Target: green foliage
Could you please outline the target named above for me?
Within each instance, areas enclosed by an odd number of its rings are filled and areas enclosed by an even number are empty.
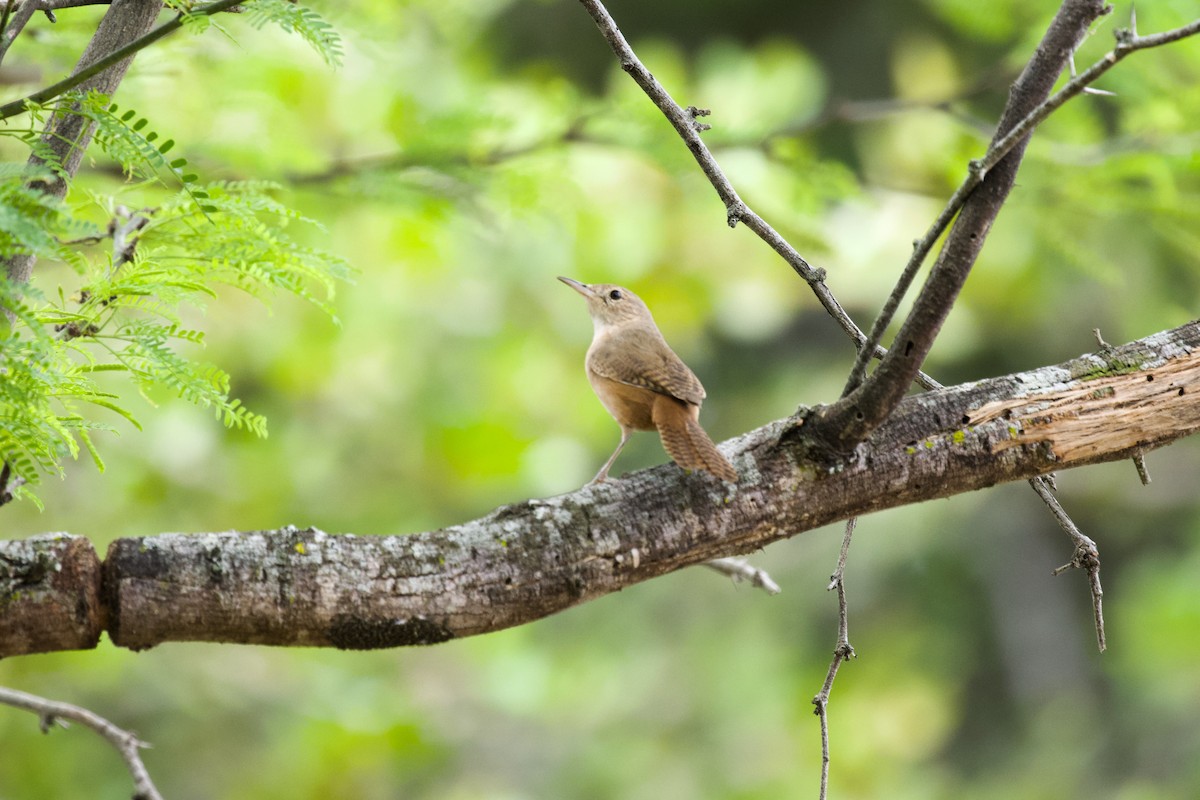
[[[44,474],[63,474],[62,459],[78,457],[81,444],[101,470],[104,464],[89,432],[114,428],[90,416],[101,408],[139,425],[122,394],[111,390],[105,374],[122,376],[147,398],[162,388],[194,404],[211,410],[225,425],[267,436],[266,419],[231,396],[230,376],[217,366],[194,360],[188,351],[204,344],[204,333],[187,328],[181,315],[185,306],[202,307],[222,283],[264,299],[277,288],[306,299],[330,314],[336,283],[349,277],[347,265],[332,256],[294,241],[285,229],[293,222],[316,224],[272,198],[273,183],[219,182],[202,186],[183,158],[168,158],[175,142],[152,130],[146,118],[94,92],[64,97],[58,111],[83,115],[96,125],[95,143],[144,189],[179,187],[157,206],[130,210],[111,197],[88,195],[86,209],[102,208],[109,223],[104,231],[82,219],[83,209],[74,209],[38,188],[61,174],[52,160],[40,168],[0,164],[0,256],[28,256],[69,264],[80,278],[77,288],[59,287],[50,298],[31,286],[0,282],[0,304],[11,318],[0,344],[0,458],[20,480],[16,492],[26,497]],[[28,130],[5,133],[30,143]]]
[[[313,10],[287,0],[253,0],[246,4],[250,17],[251,24],[260,28],[268,24],[277,25],[286,32],[299,34],[330,66],[337,66],[341,64],[343,56],[343,49],[340,37],[334,28]]]
[[[421,531],[474,518],[505,502],[576,490],[611,452],[619,433],[582,375],[591,327],[578,299],[555,275],[627,283],[649,301],[665,334],[709,389],[701,420],[720,439],[839,395],[853,351],[798,279],[742,225],[729,230],[722,205],[671,128],[628,79],[577,2],[375,1],[317,7],[348,19],[346,69],[326,70],[291,56],[275,26],[230,38],[175,36],[135,63],[116,101],[143,112],[205,176],[269,176],[286,188],[261,192],[329,225],[328,244],[363,270],[357,285],[339,289],[337,336],[309,303],[277,302],[269,325],[248,329],[242,304],[204,295],[204,357],[231,372],[243,401],[272,420],[270,439],[226,435],[178,401],[136,411],[145,433],[101,409],[124,437],[89,431],[112,468],[104,476],[89,468],[37,488],[49,512],[24,502],[0,509],[9,536],[60,529],[89,535],[101,550],[113,536],[301,524],[364,534]],[[180,643],[133,655],[117,647],[0,661],[0,682],[91,706],[155,744],[150,768],[163,791],[223,800],[327,798],[803,798],[815,796],[822,756],[811,699],[824,680],[837,629],[836,602],[824,589],[842,537],[837,528],[810,532],[753,556],[785,589],[774,597],[688,569],[518,629],[428,648],[361,653]],[[1147,455],[1153,483],[1143,488],[1128,462],[1060,473],[1059,498],[1104,552],[1110,651],[1096,654],[1085,579],[1049,571],[1070,558],[1070,545],[1025,486],[1009,486],[862,518],[849,565],[852,640],[861,657],[843,667],[834,690],[832,796],[886,798],[1200,798],[1200,615],[1196,614],[1199,449],[1193,441]],[[713,109],[704,137],[743,198],[829,274],[829,285],[859,323],[868,324],[919,237],[989,136],[1009,85],[1053,14],[1055,4],[867,1],[853,14],[813,14],[813,4],[773,2],[732,14],[728,2],[609,4],[636,51],[678,101]],[[1117,343],[1186,321],[1200,308],[1199,39],[1126,59],[1102,81],[1117,97],[1077,97],[1035,134],[1017,183],[936,349],[929,369],[948,384],[1056,362],[1094,348],[1093,327]],[[0,782],[7,797],[128,796],[129,775],[84,731],[40,735],[31,718],[0,712]],[[8,55],[61,75],[81,48],[49,55],[85,11],[60,11],[53,35]],[[1138,28],[1146,34],[1188,21],[1195,2],[1138,3]],[[83,194],[109,186],[109,169],[80,173],[76,206],[103,230],[115,207]],[[656,436],[637,434],[621,457],[621,472],[666,461]],[[1081,69],[1111,46],[1111,27],[1128,24],[1124,2],[1075,58]],[[84,376],[109,390],[129,374],[99,365]],[[80,259],[106,256],[107,242],[68,249]],[[124,197],[133,210],[187,197]],[[248,28],[246,14],[218,18],[228,28]],[[168,340],[183,355],[200,352],[187,340]],[[305,227],[295,220],[284,229],[302,244]],[[178,331],[201,328],[185,309]]]

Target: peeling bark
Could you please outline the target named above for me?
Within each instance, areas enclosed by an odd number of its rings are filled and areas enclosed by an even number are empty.
[[[683,567],[748,551],[848,517],[1094,463],[1122,459],[1170,443],[1200,428],[1200,321],[1059,365],[912,396],[849,457],[832,457],[807,435],[804,413],[758,428],[721,446],[741,474],[737,487],[668,464],[554,498],[526,500],[462,525],[405,536],[330,535],[314,529],[162,535],[116,540],[103,563],[102,620],[115,644],[140,650],[165,641],[205,641],[366,649],[439,642],[519,625]],[[30,635],[36,603],[0,579],[0,655],[91,645],[94,637],[63,643]],[[20,574],[25,542],[0,542],[0,563]],[[95,596],[99,580],[79,588],[81,598]]]

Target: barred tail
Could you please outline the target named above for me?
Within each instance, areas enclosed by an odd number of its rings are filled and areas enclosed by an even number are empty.
[[[680,467],[691,470],[704,470],[723,480],[737,483],[737,471],[719,451],[709,436],[693,417],[690,408],[685,404],[672,398],[663,398],[655,403],[653,417],[665,450]]]

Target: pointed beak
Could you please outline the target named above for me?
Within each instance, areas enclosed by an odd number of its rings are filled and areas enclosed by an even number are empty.
[[[595,296],[591,287],[576,280],[567,277],[559,276],[557,279],[574,289],[586,298],[590,298]]]

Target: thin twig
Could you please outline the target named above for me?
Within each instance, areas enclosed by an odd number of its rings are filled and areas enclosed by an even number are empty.
[[[77,722],[89,728],[107,740],[119,753],[131,775],[137,800],[162,800],[162,796],[155,786],[139,755],[139,749],[149,747],[132,733],[121,728],[87,709],[71,704],[54,701],[6,687],[0,687],[0,703],[32,712],[39,715],[42,733],[48,733],[53,726],[67,720]]]
[[[1133,460],[1140,480],[1143,485],[1149,485],[1151,481],[1145,462],[1145,453],[1140,451],[1134,455]]]
[[[690,112],[677,103],[638,58],[600,0],[579,0],[593,19],[625,70],[667,118],[685,143],[725,206],[727,223],[732,227],[741,222],[775,250],[810,286],[820,303],[860,349],[867,337],[845,311],[824,282],[826,271],[811,266],[790,243],[742,200],[699,135],[696,109],[692,106]],[[876,345],[871,354],[881,358],[886,351]],[[923,373],[916,378],[925,388],[927,377]]]
[[[827,794],[830,757],[827,710],[828,701],[833,684],[841,664],[856,655],[848,639],[848,618],[844,579],[844,573],[848,551],[857,521],[857,517],[851,517],[847,522],[838,562],[827,589],[837,591],[839,611],[838,637],[833,656],[824,684],[812,701],[815,707],[814,712],[819,718],[822,744],[822,762],[819,799],[825,800]]]
[[[1094,621],[1097,637],[1098,649],[1103,653],[1106,649],[1106,639],[1102,605],[1103,592],[1100,581],[1100,557],[1095,542],[1081,532],[1052,493],[1049,482],[1042,476],[1028,481],[1034,490],[1049,508],[1061,527],[1071,539],[1075,546],[1075,550],[1070,561],[1052,572],[1056,576],[1071,568],[1086,569],[1093,603]]]
[[[967,175],[923,237],[915,241],[913,253],[875,322],[867,339],[867,347],[860,350],[847,382],[847,392],[856,388],[863,380],[873,345],[879,344],[901,301],[932,248],[968,197],[996,164],[1053,112],[1081,92],[1123,58],[1133,52],[1174,42],[1200,32],[1200,19],[1187,25],[1164,33],[1142,37],[1137,35],[1134,27],[1115,31],[1116,47],[1088,69],[1073,78],[1058,92],[1037,106],[1006,134],[993,143],[983,158],[970,162]]]
[[[0,106],[0,121],[23,113],[28,103],[42,104],[78,86],[90,78],[131,56],[181,27],[185,17],[209,16],[229,9],[245,0],[217,0],[209,4],[193,8],[186,15],[181,12],[164,24],[94,62],[87,67],[56,83],[35,92],[25,97]]]
[[[715,571],[731,578],[734,582],[745,581],[756,587],[761,588],[771,595],[779,594],[781,590],[766,571],[751,564],[747,560],[739,558],[722,558],[707,562],[703,565]]]

